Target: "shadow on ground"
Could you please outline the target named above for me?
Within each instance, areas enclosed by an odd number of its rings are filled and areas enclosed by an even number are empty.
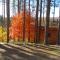
[[[48,54],[41,51],[38,51],[37,48],[31,47],[33,46],[27,46],[29,45],[25,46],[17,45],[15,46],[10,44],[4,45],[5,44],[0,44],[0,60],[59,60],[59,57],[53,56]]]

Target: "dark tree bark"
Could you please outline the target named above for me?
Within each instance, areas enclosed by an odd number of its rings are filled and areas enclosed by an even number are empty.
[[[18,13],[20,13],[20,0],[18,0]]]
[[[9,43],[9,31],[10,19],[10,0],[6,0],[6,4],[7,12],[7,43]]]
[[[24,0],[24,11],[23,22],[23,43],[25,40],[25,12],[26,4],[26,0]]]
[[[60,45],[60,7],[59,10],[59,24],[58,33],[58,37],[57,44]]]
[[[20,0],[18,0],[18,14],[20,14]],[[20,37],[18,37],[18,43],[20,41]],[[19,18],[19,15],[18,16]]]
[[[48,34],[48,30],[49,26],[50,14],[50,6],[51,0],[47,0],[47,6],[46,17],[46,21],[45,32],[45,44],[48,45],[49,44],[49,40],[48,37],[49,39]]]
[[[4,10],[4,21],[5,19],[5,0],[4,0],[3,4],[4,2],[4,8],[3,6]]]
[[[38,39],[40,42],[40,34],[41,30],[40,32],[41,27],[41,23],[42,13],[42,0],[40,0],[40,17],[39,24],[38,33],[39,31]]]
[[[29,26],[28,37],[28,42],[30,42],[30,0],[29,1]]]
[[[4,24],[5,20],[5,0],[2,0],[2,11],[3,11],[2,15],[3,17],[3,21],[4,21],[2,25],[3,25],[4,28],[5,26],[5,22]]]
[[[55,14],[55,1],[57,0],[54,0],[54,7],[53,18],[53,24],[54,22],[55,18],[54,20]]]
[[[2,22],[1,23],[2,27],[5,27],[5,0],[2,0],[2,12],[3,10],[2,17]],[[2,43],[4,41],[2,37]],[[2,28],[2,30],[3,30],[3,29]],[[3,34],[3,31],[2,32]],[[3,35],[2,36],[3,38]]]
[[[38,16],[39,4],[39,0],[37,0],[36,12],[36,16],[35,25],[35,43],[39,43],[38,36]]]
[[[13,15],[17,14],[16,13],[15,2],[15,0],[13,0]]]

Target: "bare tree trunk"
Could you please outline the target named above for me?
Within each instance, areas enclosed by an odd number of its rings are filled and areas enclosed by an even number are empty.
[[[16,13],[15,2],[15,0],[13,0],[13,15],[17,14]]]
[[[20,0],[18,0],[18,16],[19,18],[20,10]],[[20,41],[20,37],[18,37],[18,43]],[[20,33],[19,32],[19,34],[20,34]]]
[[[54,0],[54,7],[53,18],[53,22],[54,24],[54,20],[55,12],[55,1],[57,0]]]
[[[26,0],[24,0],[24,13],[23,24],[23,43],[25,40],[25,10],[26,4]]]
[[[42,0],[40,0],[40,15],[39,26],[39,33],[38,38],[40,42],[40,34],[41,30],[40,32],[41,27],[41,23],[42,13]]]
[[[9,43],[9,31],[10,19],[10,0],[6,0],[6,4],[7,10],[7,43]]]
[[[28,37],[28,42],[30,42],[30,0],[29,1],[29,26]]]
[[[45,0],[44,0],[43,11],[43,22],[45,25],[44,17],[44,15],[45,11],[44,13],[45,9]]]
[[[20,0],[18,0],[18,13],[20,13]]]
[[[47,6],[46,17],[46,21],[45,32],[45,44],[48,45],[49,44],[48,35],[49,24],[50,16],[50,6],[51,0],[47,0]]]
[[[4,0],[3,4],[4,2],[4,8],[3,6],[4,10],[4,21],[5,19],[5,0]]]
[[[2,18],[2,22],[1,23],[2,24],[2,28],[5,27],[5,23],[4,23],[5,22],[5,0],[2,1],[2,10],[3,12],[2,12],[2,16],[3,18]],[[2,42],[3,42],[3,38],[2,38]],[[3,37],[3,34],[2,34],[2,37]],[[4,30],[2,29],[2,30]],[[2,32],[3,33],[3,31]],[[4,21],[4,22],[3,22]]]
[[[39,8],[38,10],[39,6],[39,0],[37,0],[36,12],[36,16],[35,25],[35,43],[39,43],[38,36],[38,12]]]
[[[59,10],[59,23],[58,34],[58,39],[57,44],[60,45],[60,7]]]

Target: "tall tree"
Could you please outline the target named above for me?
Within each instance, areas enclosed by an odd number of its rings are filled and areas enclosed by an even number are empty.
[[[41,21],[42,15],[42,0],[40,0],[40,15],[39,24],[38,33],[39,31],[38,39],[40,42],[40,34],[41,30],[40,32],[41,25]]]
[[[10,19],[10,0],[6,0],[6,4],[7,14],[7,43],[9,43],[9,31]]]
[[[23,43],[25,40],[25,12],[26,4],[26,0],[24,0],[24,8],[23,12],[24,10],[23,22]]]
[[[19,15],[20,13],[20,0],[18,0],[18,13]],[[20,37],[18,37],[18,43],[20,41]],[[18,18],[19,18],[19,16],[18,14]]]
[[[43,23],[45,24],[44,18],[45,8],[45,0],[43,2]]]
[[[16,9],[15,0],[13,0],[13,15],[17,14],[16,13]]]
[[[30,0],[29,1],[29,27],[28,36],[28,40],[30,43]]]
[[[2,0],[2,8],[3,14],[2,12],[2,17],[1,21],[2,19],[1,23],[2,27],[5,26],[5,22],[4,24],[5,20],[5,0]],[[2,32],[2,37],[3,37],[3,30]],[[3,42],[3,38],[2,38],[2,42]],[[3,21],[4,21],[4,22],[3,23]]]
[[[20,13],[20,0],[18,0],[18,13]]]
[[[57,44],[60,45],[60,6],[59,9],[59,23],[58,34],[58,39]]]
[[[45,32],[45,44],[48,45],[49,44],[48,35],[49,35],[48,32],[49,25],[50,15],[50,6],[51,0],[47,0],[47,6],[46,17],[46,21]]]
[[[35,43],[38,43],[39,42],[38,37],[38,16],[39,4],[39,0],[35,0],[37,1],[36,11],[36,15],[35,26]]]
[[[53,18],[53,22],[54,22],[55,10],[55,4],[56,0],[54,0],[54,7]]]
[[[4,23],[5,22],[5,0],[2,0],[2,10],[3,12],[2,11],[3,21],[4,21],[2,25],[5,26],[5,23]],[[4,25],[3,25],[4,24]]]

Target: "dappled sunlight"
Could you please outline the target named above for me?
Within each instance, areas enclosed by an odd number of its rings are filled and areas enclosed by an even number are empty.
[[[20,45],[14,45],[14,44],[6,44],[6,45],[1,45],[1,49],[7,50],[4,53],[3,50],[1,51],[1,56],[3,56],[4,59],[17,59],[18,60],[18,59],[21,59],[21,60],[37,60],[38,59],[39,60],[39,59],[42,59],[43,60],[45,59],[45,60],[48,60],[48,59],[50,60],[53,59],[53,60],[55,59],[56,60],[59,59],[59,56],[57,56],[49,53],[49,55],[45,49],[46,52],[43,51],[43,49],[42,50],[32,46],[30,46],[28,45],[28,48],[27,45],[25,46],[22,45],[21,47]],[[11,47],[10,49],[9,47]],[[33,48],[30,47],[33,47]],[[20,47],[19,46],[20,46]],[[33,48],[34,48],[34,49]],[[31,50],[31,51],[30,51]]]

